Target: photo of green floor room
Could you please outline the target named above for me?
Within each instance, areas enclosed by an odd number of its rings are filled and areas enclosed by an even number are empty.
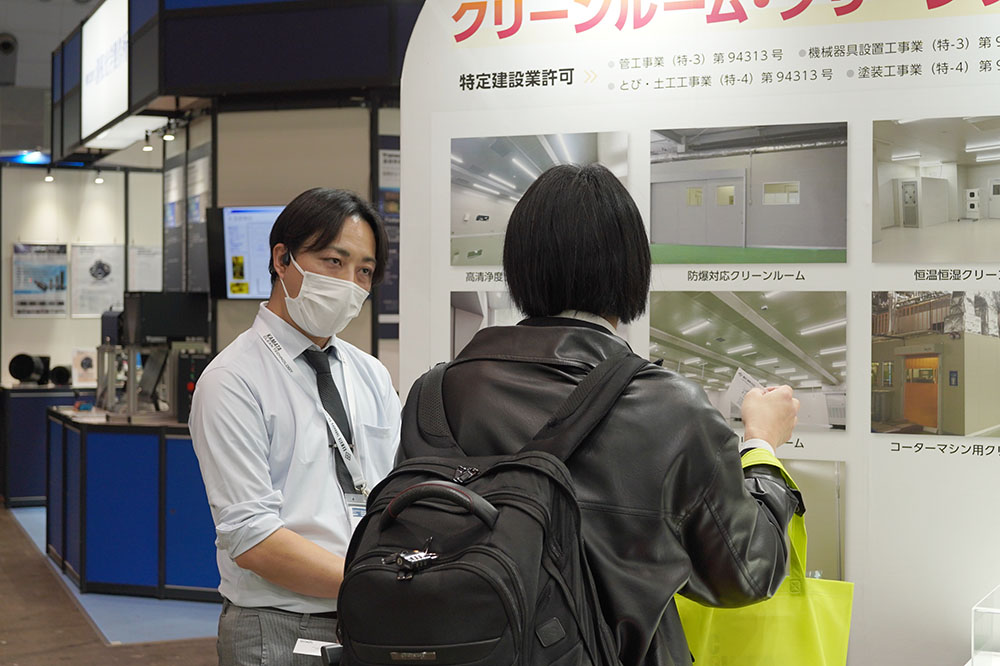
[[[1000,411],[998,407],[996,386],[1000,371],[1000,330],[998,326],[1000,291],[966,292],[921,291],[917,292],[872,292],[871,426],[872,432],[1000,437]]]
[[[739,408],[728,400],[727,391],[738,369],[744,370],[766,387],[791,385],[801,402],[797,433],[843,430],[846,426],[846,292],[652,292],[650,296],[650,358],[662,362],[663,367],[681,374],[701,385],[712,403],[728,418],[735,430],[741,426]]]
[[[608,168],[627,185],[628,134],[621,132],[603,133],[575,133],[498,137],[454,138],[451,142],[451,189],[450,264],[456,266],[499,266],[502,262],[503,242],[511,212],[526,190],[542,172],[561,164],[587,165],[598,162]]]
[[[846,261],[847,199],[847,123],[808,124],[655,130],[651,132],[650,238],[653,263],[842,263]]]

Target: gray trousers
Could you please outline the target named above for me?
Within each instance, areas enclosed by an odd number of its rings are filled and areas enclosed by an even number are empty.
[[[217,646],[220,666],[325,666],[320,657],[294,654],[293,650],[299,638],[331,642],[336,642],[336,619],[271,609],[241,607],[224,600],[219,622],[218,641]]]

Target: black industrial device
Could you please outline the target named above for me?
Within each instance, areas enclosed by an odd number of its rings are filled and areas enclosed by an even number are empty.
[[[50,357],[46,356],[39,356],[24,354],[17,354],[11,360],[8,367],[12,377],[22,383],[29,383],[42,385],[49,383],[49,373]]]
[[[180,341],[207,340],[209,336],[209,300],[207,294],[174,292],[126,292],[124,296],[124,310],[122,314],[122,339],[118,343],[125,345],[140,345]]]
[[[186,423],[189,418],[192,398],[198,380],[210,361],[210,356],[206,354],[183,352],[177,356],[177,369],[175,389],[176,420],[181,423]]]
[[[57,386],[69,386],[72,382],[72,373],[69,366],[60,365],[51,368],[49,374],[49,378],[52,383]]]

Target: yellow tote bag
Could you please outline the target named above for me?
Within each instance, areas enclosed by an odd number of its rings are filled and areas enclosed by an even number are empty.
[[[845,666],[847,658],[853,596],[853,583],[809,578],[805,576],[807,539],[803,516],[795,514],[789,526],[790,566],[789,575],[771,599],[749,606],[733,609],[710,608],[677,595],[675,599],[684,629],[696,666]],[[761,463],[779,467],[791,487],[797,487],[777,459],[765,452],[759,455],[754,451],[744,457],[744,467]]]

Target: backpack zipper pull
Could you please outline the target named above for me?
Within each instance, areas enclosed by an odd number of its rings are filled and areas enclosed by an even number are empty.
[[[452,479],[453,482],[464,485],[476,477],[480,472],[479,468],[460,466],[457,467]]]

